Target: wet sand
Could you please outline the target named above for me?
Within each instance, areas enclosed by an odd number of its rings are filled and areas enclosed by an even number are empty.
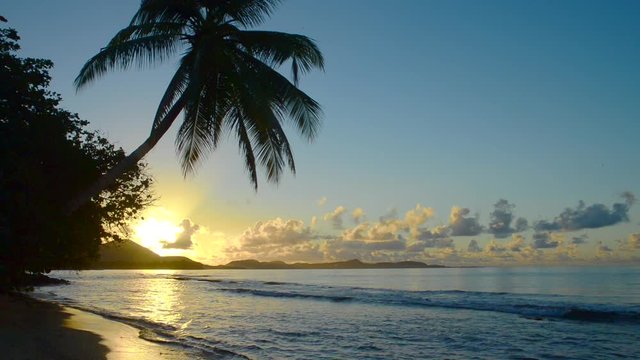
[[[166,359],[175,360],[188,358],[187,354],[181,349],[149,342],[138,337],[138,330],[128,325],[106,319],[98,315],[39,301],[21,295],[0,295],[0,358],[21,360],[56,359],[111,359],[115,360],[138,359]]]

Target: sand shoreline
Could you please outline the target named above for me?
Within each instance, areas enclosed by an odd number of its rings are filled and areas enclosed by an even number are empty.
[[[115,360],[136,359],[185,359],[189,357],[186,352],[171,346],[166,346],[146,341],[138,337],[138,330],[128,325],[104,318],[98,315],[59,305],[33,299],[24,295],[4,295],[0,296],[0,352],[2,358],[19,360],[56,359],[111,359]]]

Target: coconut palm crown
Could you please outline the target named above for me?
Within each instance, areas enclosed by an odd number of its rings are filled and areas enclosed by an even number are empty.
[[[321,123],[321,109],[318,103],[298,88],[298,81],[301,75],[315,68],[323,71],[324,63],[323,56],[313,40],[301,35],[280,32],[252,30],[266,19],[281,1],[277,0],[143,0],[140,7],[127,27],[118,32],[111,41],[84,65],[75,81],[76,87],[80,89],[111,70],[124,70],[132,67],[143,68],[166,61],[177,53],[181,54],[178,67],[159,104],[149,137],[126,159],[103,177],[102,182],[109,182],[111,177],[116,177],[138,161],[157,143],[182,111],[184,118],[177,135],[176,144],[184,176],[192,172],[205,153],[215,150],[223,133],[230,132],[237,137],[252,184],[257,189],[257,165],[265,168],[267,180],[277,182],[286,166],[295,174],[295,164],[290,146],[282,126],[285,121],[291,122],[304,138],[310,141],[314,139]],[[276,71],[282,64],[291,64],[291,80]],[[79,197],[95,196],[104,188],[104,184],[95,186]]]

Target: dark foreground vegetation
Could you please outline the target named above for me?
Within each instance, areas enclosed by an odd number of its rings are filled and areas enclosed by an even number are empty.
[[[61,96],[49,90],[50,78],[49,71],[53,65],[49,60],[18,57],[19,37],[15,29],[0,28],[0,290],[16,289],[31,284],[35,274],[44,274],[55,268],[82,269],[97,258],[99,246],[103,241],[121,240],[126,233],[127,222],[139,215],[140,210],[153,200],[150,191],[152,179],[145,171],[145,163],[139,163],[104,191],[70,215],[63,210],[70,198],[124,158],[124,152],[96,133],[87,129],[88,122],[60,107]]]

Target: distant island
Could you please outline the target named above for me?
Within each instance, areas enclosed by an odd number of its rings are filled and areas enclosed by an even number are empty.
[[[213,268],[234,269],[383,269],[406,268],[443,268],[446,266],[440,265],[429,265],[421,262],[413,261],[390,262],[366,263],[354,258],[353,260],[325,263],[295,263],[289,264],[281,261],[263,262],[255,260],[248,260],[232,261],[225,265],[215,267]]]
[[[100,246],[99,260],[92,264],[88,269],[185,269],[305,269],[383,269],[406,268],[446,268],[442,265],[431,265],[416,261],[389,262],[367,263],[356,259],[344,261],[325,263],[294,263],[290,264],[280,261],[263,262],[256,260],[246,260],[232,261],[224,265],[213,266],[204,264],[182,256],[161,256],[150,250],[130,240],[121,242],[104,244]]]

